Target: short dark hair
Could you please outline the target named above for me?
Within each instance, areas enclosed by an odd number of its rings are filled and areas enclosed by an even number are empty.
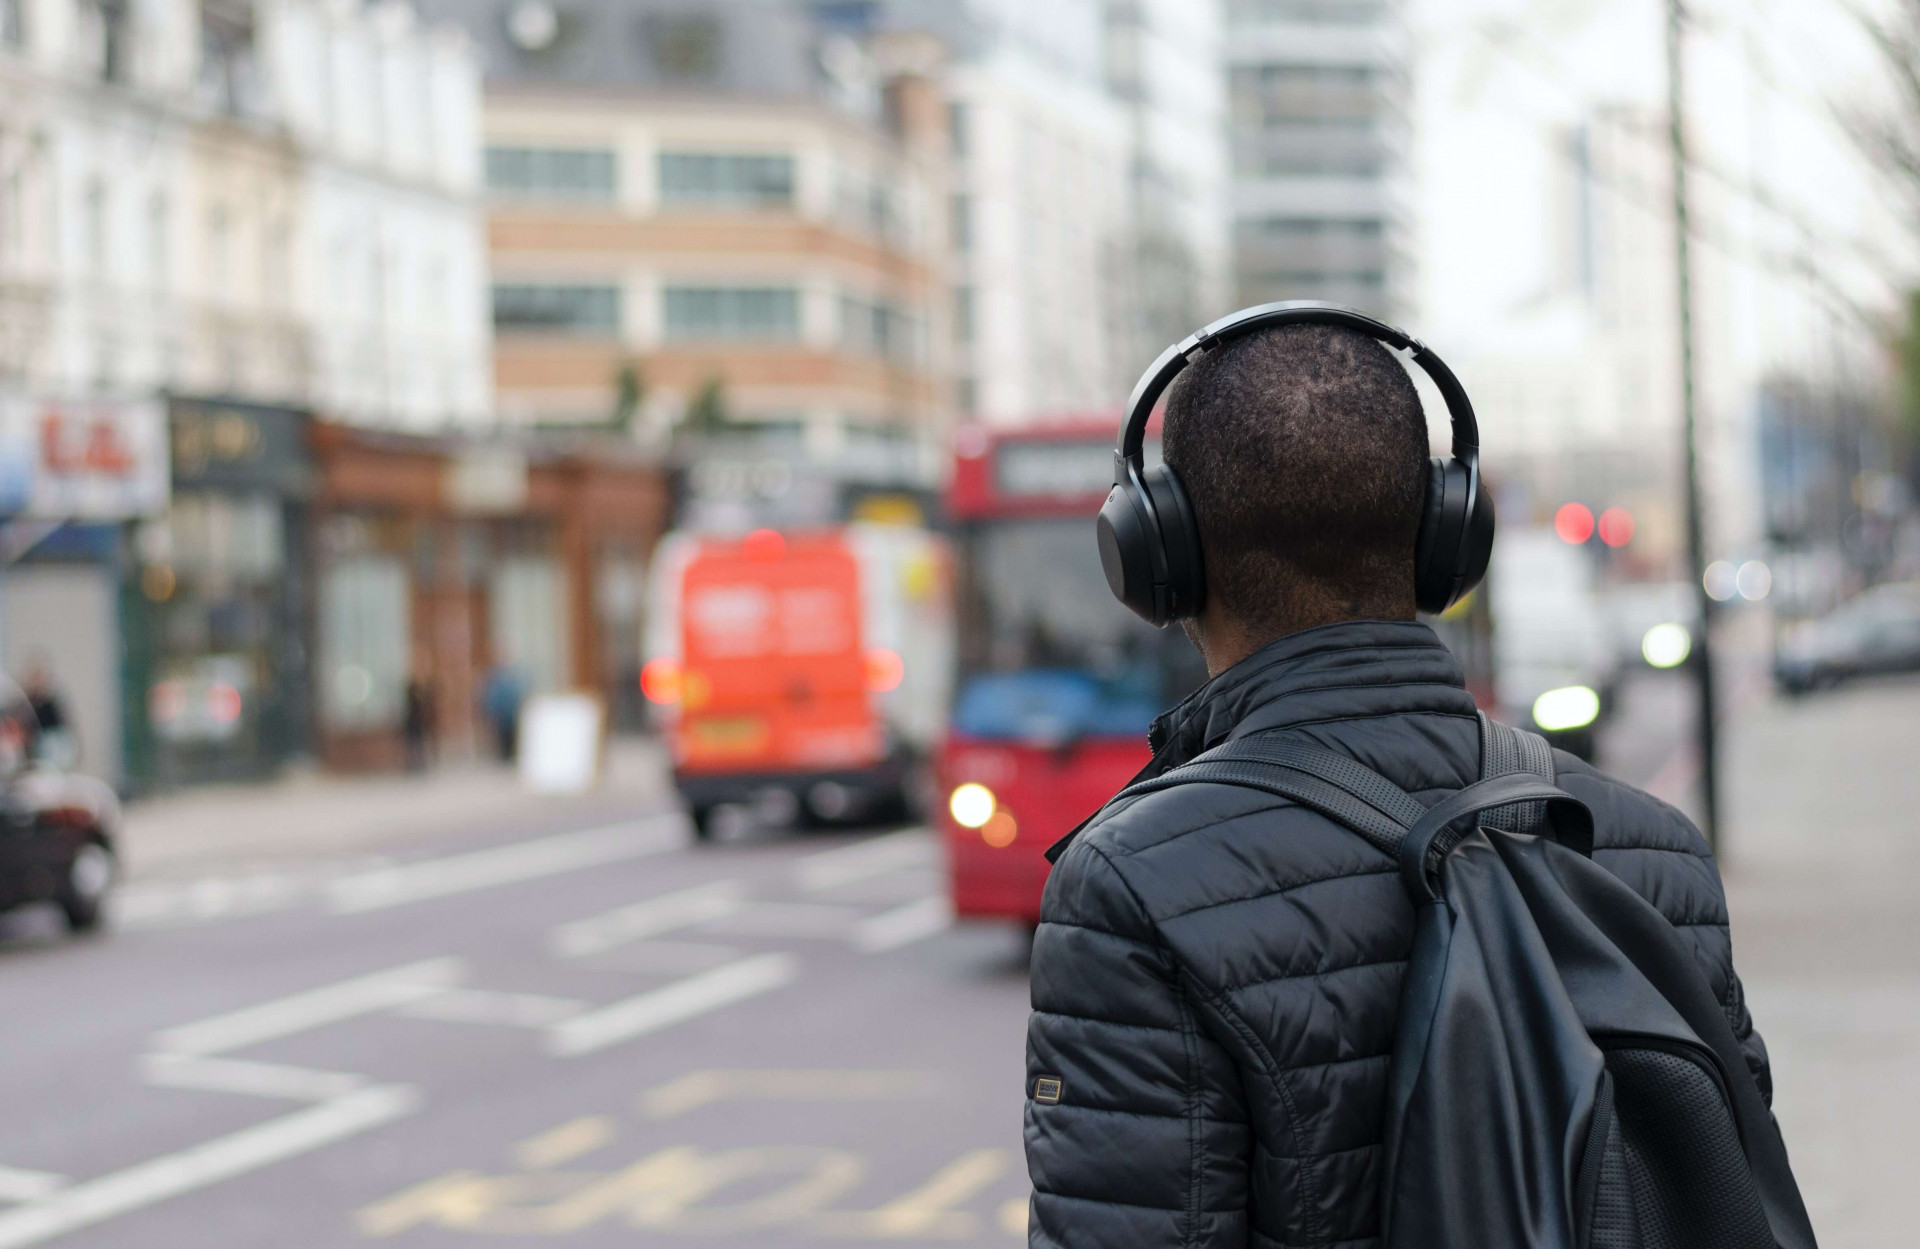
[[[1406,369],[1380,342],[1354,331],[1332,326],[1296,325],[1255,332],[1220,347],[1183,371],[1168,394],[1163,427],[1163,458],[1179,476],[1198,516],[1208,592],[1231,617],[1278,636],[1319,618],[1412,617],[1414,593],[1414,554],[1428,470],[1429,441],[1420,397]]]

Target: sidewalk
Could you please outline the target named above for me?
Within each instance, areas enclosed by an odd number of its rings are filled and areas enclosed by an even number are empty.
[[[129,803],[120,839],[121,855],[132,879],[189,871],[203,864],[368,855],[411,842],[429,841],[479,827],[521,824],[559,828],[660,804],[671,796],[664,753],[652,739],[618,739],[611,744],[600,787],[575,797],[528,793],[513,770],[497,764],[450,765],[419,774],[352,776],[297,774],[265,783],[202,787]]]
[[[1822,1245],[1830,1249],[1908,1249],[1920,1224],[1920,1188],[1912,1173],[1920,1152],[1920,678],[1871,682],[1797,702],[1763,702],[1746,709],[1727,726],[1724,866],[1730,896],[1736,962],[1773,1060],[1777,1112]]]

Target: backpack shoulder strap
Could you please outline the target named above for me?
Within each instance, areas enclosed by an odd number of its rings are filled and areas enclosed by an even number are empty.
[[[1225,743],[1183,765],[1123,790],[1113,802],[1192,782],[1231,784],[1277,794],[1341,823],[1390,856],[1396,855],[1408,828],[1424,815],[1427,808],[1377,772],[1348,757],[1315,747],[1255,735]]]
[[[1537,734],[1495,721],[1482,712],[1478,713],[1481,742],[1481,779],[1485,780],[1516,773],[1528,774],[1552,784],[1557,780],[1551,745]],[[1546,802],[1528,801],[1487,811],[1480,822],[1485,826],[1503,831],[1538,835],[1544,833],[1548,816]]]

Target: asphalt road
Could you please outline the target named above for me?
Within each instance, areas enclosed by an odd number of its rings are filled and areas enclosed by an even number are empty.
[[[425,1246],[525,1238],[591,1246],[688,1233],[711,1245],[937,1240],[957,1245],[1018,1243],[1027,1191],[1018,1150],[1025,993],[1022,938],[993,928],[949,931],[931,836],[919,830],[692,847],[677,813],[654,811],[591,828],[525,838],[495,827],[398,862],[339,871],[291,864],[240,887],[180,881],[128,888],[120,931],[76,942],[53,933],[43,916],[14,918],[0,964],[10,1023],[0,1041],[0,1246],[337,1246],[383,1240]]]
[[[655,804],[574,828],[486,821],[438,843],[301,860],[131,882],[119,899],[116,931],[73,941],[42,914],[10,916],[0,937],[0,993],[10,1020],[0,1039],[0,1249],[54,1242],[77,1249],[310,1249],[381,1242],[426,1247],[520,1239],[599,1247],[667,1236],[718,1246],[936,1241],[951,1245],[1011,1246],[1023,1239],[1027,1188],[1019,1143],[1026,991],[1023,936],[1009,929],[949,926],[933,837],[914,828],[838,836],[782,835],[722,846],[691,845],[681,816]],[[1615,728],[1640,772],[1672,757],[1646,739],[1678,732],[1666,690],[1629,697]]]

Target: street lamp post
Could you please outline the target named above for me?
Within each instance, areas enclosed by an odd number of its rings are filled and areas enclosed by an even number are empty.
[[[1713,622],[1717,604],[1706,591],[1704,519],[1698,449],[1687,148],[1684,105],[1683,0],[1667,0],[1666,46],[1668,77],[1669,128],[1676,249],[1678,336],[1682,414],[1688,567],[1699,616],[1699,634],[1692,658],[1697,697],[1697,740],[1701,766],[1702,826],[1710,847],[1718,851],[1719,832],[1716,703],[1712,657]]]

